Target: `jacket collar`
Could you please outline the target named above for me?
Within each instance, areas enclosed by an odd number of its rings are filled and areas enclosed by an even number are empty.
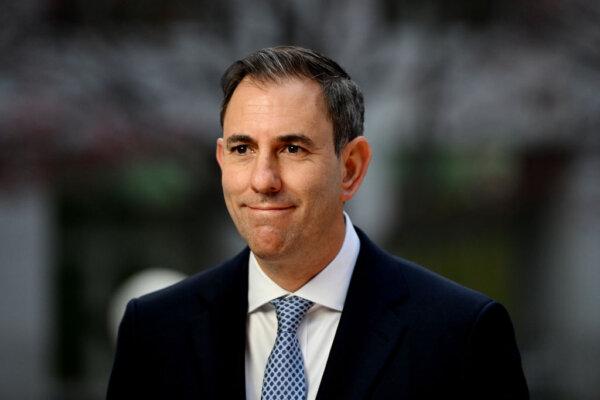
[[[361,243],[361,248],[350,284],[346,301],[318,393],[317,399],[328,399],[333,398],[356,399],[366,398],[390,354],[398,347],[404,335],[408,316],[403,314],[401,305],[408,295],[408,289],[401,271],[392,257],[374,245],[361,230],[357,229]]]
[[[377,247],[360,229],[356,228],[361,244],[360,250],[351,280],[342,314],[317,396],[317,400],[334,398],[359,399],[367,397],[369,392],[390,355],[402,342],[409,317],[402,305],[409,294],[403,275],[394,258]],[[202,310],[191,322],[191,331],[200,367],[199,377],[204,383],[203,398],[245,398],[245,365],[246,323],[248,303],[248,265],[249,249],[246,248],[234,258],[218,267],[203,274],[214,274],[214,279],[203,279],[197,288],[198,309]]]
[[[190,322],[191,339],[193,343],[199,366],[198,379],[202,381],[202,393],[198,398],[245,398],[245,374],[244,365],[246,333],[248,258],[250,249],[246,248],[235,257],[220,266],[201,274],[194,295],[197,299],[196,306],[199,312]]]

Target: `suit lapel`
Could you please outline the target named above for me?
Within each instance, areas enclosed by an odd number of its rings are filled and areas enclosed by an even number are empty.
[[[193,318],[190,323],[191,337],[196,354],[200,370],[197,378],[202,381],[202,396],[197,398],[245,398],[245,366],[244,362],[246,337],[248,256],[247,249],[233,259],[209,273],[218,273],[217,279],[209,279],[204,282],[210,282],[211,286],[199,288],[198,294],[202,296],[198,301],[204,304],[198,307],[202,311]]]
[[[350,284],[344,308],[316,399],[342,398],[347,399],[364,399],[368,394],[391,353],[400,346],[407,324],[407,317],[402,315],[402,303],[408,293],[402,274],[390,257],[374,245],[358,228],[361,249]],[[245,398],[245,359],[248,275],[248,248],[233,259],[209,273],[215,273],[215,279],[204,279],[202,283],[211,285],[197,288],[193,303],[198,311],[190,321],[190,335],[199,368],[197,377],[201,387],[200,393],[194,393],[191,397],[208,399],[217,398]]]
[[[390,355],[400,345],[406,326],[406,319],[402,318],[400,304],[408,294],[405,282],[399,269],[392,266],[391,258],[375,246],[361,231],[357,229],[361,243],[361,249],[352,277],[342,314],[318,393],[318,399],[342,398],[347,399],[361,399],[366,398],[379,373]]]

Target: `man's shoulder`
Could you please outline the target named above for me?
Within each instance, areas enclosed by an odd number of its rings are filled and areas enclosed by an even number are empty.
[[[234,257],[222,263],[195,274],[175,284],[132,300],[129,307],[134,307],[140,319],[159,322],[167,320],[171,321],[186,320],[204,310],[228,292],[244,285],[247,278],[247,269],[248,249],[244,250]]]
[[[443,312],[452,311],[453,315],[462,311],[470,314],[474,311],[482,308],[494,300],[482,293],[464,286],[412,261],[390,254],[373,243],[362,231],[359,235],[361,240],[361,249],[368,254],[367,264],[377,265],[378,273],[385,277],[384,286],[387,291],[403,291],[406,299],[417,308],[426,308],[431,311],[436,310]]]
[[[458,283],[414,262],[403,259],[398,257],[394,257],[397,263],[397,268],[400,268],[402,273],[406,280],[410,296],[414,302],[423,306],[445,310],[451,310],[456,313],[462,310],[470,312],[480,309],[494,300],[487,295]]]

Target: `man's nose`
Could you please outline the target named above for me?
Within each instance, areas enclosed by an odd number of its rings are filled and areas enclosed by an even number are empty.
[[[252,188],[256,193],[269,194],[280,192],[282,185],[280,173],[279,164],[275,156],[268,154],[260,155],[256,158],[253,168],[251,182]]]

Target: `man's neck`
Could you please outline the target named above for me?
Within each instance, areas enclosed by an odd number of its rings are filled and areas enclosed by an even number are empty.
[[[323,247],[325,252],[300,250],[300,245],[297,253],[283,259],[272,260],[261,258],[256,255],[256,259],[260,267],[267,276],[280,287],[290,292],[295,292],[303,286],[332,262],[340,251],[344,242],[346,230],[344,222],[339,228],[334,231],[330,239],[323,238],[321,243],[328,243],[332,245]]]

